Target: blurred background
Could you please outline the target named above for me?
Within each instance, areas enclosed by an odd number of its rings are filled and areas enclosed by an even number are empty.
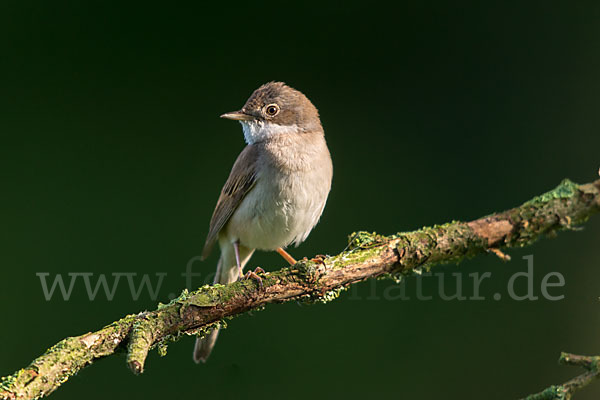
[[[517,205],[556,186],[565,176],[581,184],[598,178],[600,138],[600,4],[592,1],[549,6],[547,2],[404,2],[394,5],[336,2],[246,2],[221,4],[204,2],[4,1],[0,5],[0,177],[0,305],[0,377],[15,372],[62,338],[96,330],[126,314],[154,308],[187,286],[181,274],[191,262],[194,288],[211,279],[218,255],[205,262],[194,261],[201,251],[217,196],[244,141],[239,124],[217,118],[221,113],[238,109],[258,85],[279,79],[304,92],[320,110],[334,164],[334,185],[321,222],[302,246],[290,251],[296,258],[342,251],[352,231],[365,230],[388,234],[452,220],[469,220]],[[364,282],[327,305],[283,304],[230,321],[207,365],[192,364],[193,337],[170,345],[165,359],[152,352],[143,375],[135,378],[126,367],[123,355],[109,357],[80,372],[51,397],[58,399],[122,397],[169,398],[366,398],[377,397],[499,399],[517,398],[567,380],[581,371],[556,364],[560,351],[599,355],[600,217],[594,218],[579,232],[565,232],[527,248],[508,251],[514,261],[505,264],[491,254],[433,270],[444,275],[407,280],[405,300],[391,281]],[[145,288],[135,300],[123,277],[111,302],[101,289],[92,302],[80,277],[66,301],[58,290],[46,301],[39,274],[46,273],[49,286],[60,273],[68,287],[70,273],[90,272],[93,286],[102,273],[112,286],[114,273],[134,273],[137,286],[145,273],[156,289],[159,273],[163,278],[155,299]],[[533,286],[537,301],[515,301],[506,294],[511,275],[527,269],[526,255],[534,255]],[[492,274],[480,286],[481,300],[444,300],[439,293],[441,279],[448,294],[457,292],[456,272],[465,297],[473,296],[472,272]],[[548,290],[558,301],[544,299],[539,289],[544,276],[552,271],[562,274],[566,285]],[[285,265],[277,254],[259,253],[249,263],[272,271]],[[600,383],[583,390],[576,399],[598,398]],[[417,281],[431,300],[416,299]],[[525,279],[516,279],[515,292],[527,291]]]

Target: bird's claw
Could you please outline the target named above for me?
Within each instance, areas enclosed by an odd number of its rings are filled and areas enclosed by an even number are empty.
[[[265,272],[262,268],[258,267],[253,271],[247,271],[246,273],[243,277],[243,279],[253,279],[257,281],[260,290],[264,289],[262,278],[257,274],[259,273],[263,273]]]
[[[327,256],[319,254],[312,258],[311,257],[311,261],[316,263],[326,265],[324,260],[328,257]]]

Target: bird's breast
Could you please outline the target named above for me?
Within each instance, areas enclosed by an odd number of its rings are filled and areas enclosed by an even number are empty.
[[[332,170],[330,157],[323,139],[323,147],[304,154],[286,155],[285,149],[279,154],[269,154],[259,162],[256,183],[252,190],[247,194],[227,225],[226,233],[230,240],[239,240],[245,247],[266,250],[273,250],[279,247],[284,247],[293,242],[298,244],[304,241],[321,216],[331,186]]]

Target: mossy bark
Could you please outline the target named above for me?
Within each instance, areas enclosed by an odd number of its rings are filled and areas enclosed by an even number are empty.
[[[228,318],[268,304],[303,299],[310,301],[327,301],[336,297],[341,288],[369,278],[387,276],[395,278],[430,268],[436,264],[454,262],[497,248],[529,245],[543,235],[583,223],[592,215],[600,211],[600,180],[586,185],[578,185],[566,180],[555,189],[531,200],[516,208],[468,222],[457,221],[416,231],[384,236],[373,233],[359,232],[351,235],[348,248],[338,255],[310,260],[305,259],[292,266],[274,272],[262,274],[263,286],[262,290],[254,280],[245,280],[226,285],[205,286],[193,292],[184,292],[168,304],[160,304],[156,310],[128,316],[96,332],[63,340],[23,369],[10,376],[2,378],[0,385],[0,399],[30,399],[43,397],[55,390],[71,376],[96,359],[127,349],[127,363],[135,373],[142,373],[148,350],[157,346],[163,354],[168,342],[176,340],[182,335],[203,335]]]
[[[600,357],[596,356],[585,356],[566,353],[562,352],[559,360],[559,364],[577,366],[585,369],[585,372],[560,385],[553,385],[538,393],[530,395],[521,400],[567,400],[571,399],[574,393],[578,390],[588,385],[600,377]]]

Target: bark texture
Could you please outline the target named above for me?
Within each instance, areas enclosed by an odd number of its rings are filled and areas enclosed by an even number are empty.
[[[43,397],[54,391],[82,368],[101,358],[119,351],[127,351],[127,362],[133,373],[142,373],[149,349],[156,347],[162,352],[168,342],[176,340],[182,335],[203,335],[229,318],[270,303],[278,303],[292,300],[327,301],[336,297],[343,288],[365,279],[384,276],[395,278],[429,269],[436,264],[454,262],[490,251],[505,259],[499,248],[528,245],[544,235],[581,224],[600,211],[600,180],[580,186],[566,179],[555,189],[530,200],[518,207],[469,222],[455,221],[418,230],[386,236],[364,232],[351,234],[347,248],[338,255],[299,261],[296,265],[261,275],[263,282],[262,290],[254,280],[245,280],[226,285],[205,286],[193,292],[184,291],[179,297],[166,304],[160,304],[156,310],[127,316],[95,332],[65,339],[48,350],[28,366],[0,380],[0,399],[31,399]]]
[[[560,385],[553,385],[538,393],[528,396],[521,400],[569,400],[577,390],[581,389],[600,377],[600,357],[596,356],[585,356],[566,353],[562,352],[558,363],[565,365],[569,365],[582,367],[585,371],[581,374]]]

